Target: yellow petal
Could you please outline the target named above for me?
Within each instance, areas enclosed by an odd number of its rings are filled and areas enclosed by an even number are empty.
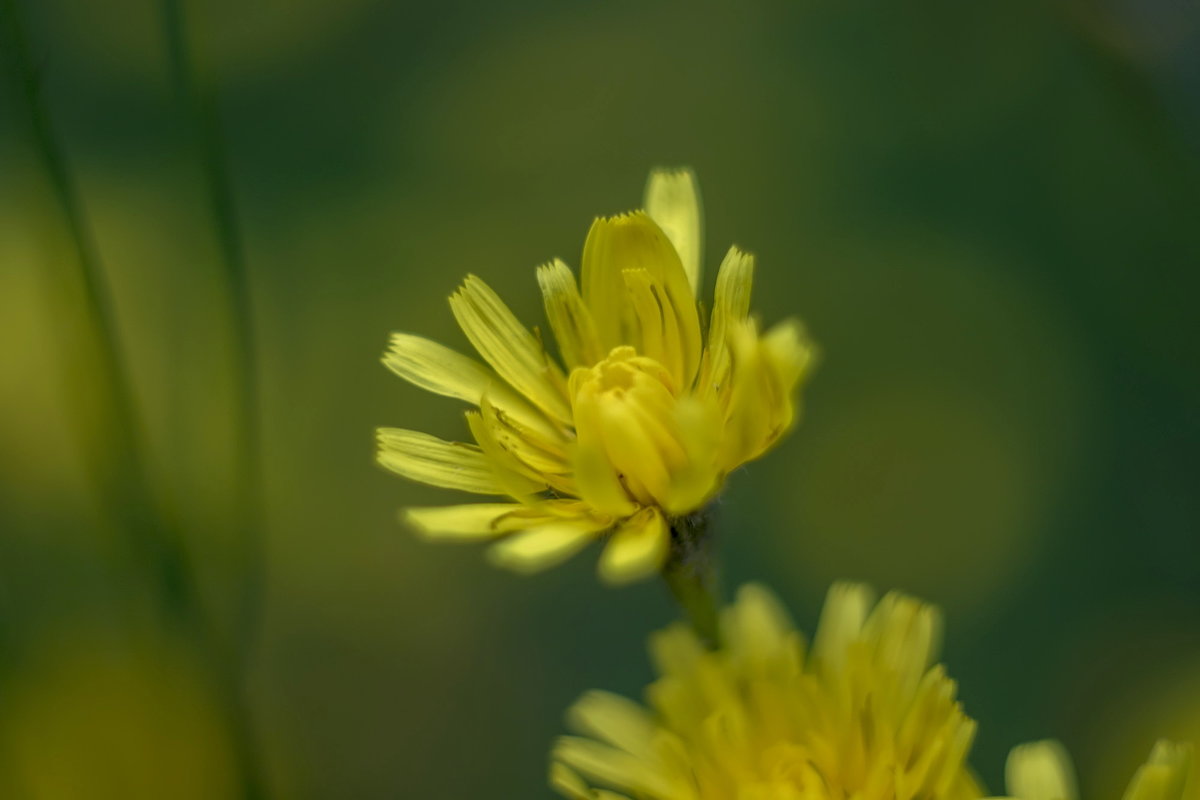
[[[546,314],[564,360],[569,370],[577,366],[590,366],[603,359],[605,351],[601,346],[591,316],[580,294],[573,274],[563,262],[557,259],[537,269],[537,277],[543,296]]]
[[[574,450],[572,461],[576,483],[580,496],[593,508],[602,513],[618,517],[626,516],[636,510],[636,506],[626,493],[613,467],[598,446],[584,443],[580,443]]]
[[[690,168],[674,169],[659,169],[651,171],[645,191],[644,208],[649,216],[658,224],[674,246],[679,256],[693,293],[698,294],[702,271],[703,227],[702,205],[696,176]]]
[[[591,790],[579,775],[561,763],[556,762],[551,764],[549,775],[549,785],[558,793],[569,800],[592,800],[593,794]]]
[[[844,661],[850,644],[859,638],[873,602],[873,595],[869,588],[862,584],[836,583],[829,588],[819,620],[813,645],[813,654],[831,668],[838,669]]]
[[[609,395],[601,395],[598,400],[598,412],[603,420],[602,441],[608,459],[620,474],[631,494],[644,504],[662,502],[667,497],[670,487],[670,473],[663,449],[657,446],[658,440],[670,436],[653,430],[653,426],[648,424],[635,405]]]
[[[543,481],[547,475],[567,475],[570,469],[564,448],[557,443],[540,436],[535,432],[523,426],[491,403],[490,397],[485,396],[480,403],[480,416],[489,429],[491,438],[519,467],[519,471]]]
[[[628,293],[623,275],[625,270],[645,270],[663,295],[662,303],[673,310],[686,368],[685,376],[689,384],[699,361],[701,342],[696,299],[675,249],[660,228],[644,212],[635,212],[614,217],[595,219],[584,246],[581,276],[583,299],[589,309],[602,345],[608,350],[623,343],[639,347],[635,322],[630,316]]]
[[[1076,780],[1069,755],[1058,741],[1047,740],[1018,746],[1011,751],[1006,764],[1006,787],[1009,795],[1020,800],[1074,800],[1077,796]]]
[[[570,736],[559,737],[553,749],[552,758],[596,780],[631,790],[640,797],[671,798],[679,796],[677,789],[660,768],[641,757],[593,740]]]
[[[816,359],[816,352],[799,320],[788,319],[774,326],[764,334],[762,340],[763,358],[768,369],[771,383],[770,392],[779,398],[779,407],[775,416],[774,435],[777,439],[796,423],[798,402],[796,388],[808,376]]]
[[[577,552],[595,537],[597,531],[596,526],[585,522],[560,522],[546,525],[513,534],[492,546],[487,554],[494,564],[522,573],[529,574],[557,565]]]
[[[544,481],[538,479],[537,473],[527,467],[517,459],[497,441],[491,427],[479,412],[467,412],[466,417],[471,431],[495,475],[497,483],[512,497],[524,500],[535,494],[545,491],[547,487]]]
[[[505,494],[503,488],[499,485],[487,460],[480,449],[473,445],[445,441],[425,433],[401,429],[385,428],[377,430],[379,448],[377,459],[382,466],[406,478],[436,486],[483,494]]]
[[[555,762],[551,764],[548,780],[552,789],[569,800],[596,800],[599,796],[595,790],[591,789],[579,775],[563,764]]]
[[[1193,754],[1191,745],[1160,740],[1156,743],[1148,760],[1136,773],[1124,795],[1123,800],[1182,800],[1192,770]]]
[[[450,305],[459,325],[480,354],[508,383],[551,417],[565,423],[570,422],[570,412],[564,393],[565,381],[560,369],[551,361],[538,341],[516,318],[499,297],[480,279],[472,275],[467,277],[460,289],[451,296]]]
[[[571,800],[631,800],[624,795],[604,790],[593,789],[575,772],[561,763],[556,763],[551,764],[549,779],[550,786],[561,795]]]
[[[681,623],[675,623],[665,629],[652,633],[649,638],[649,649],[656,671],[661,675],[688,674],[707,655],[708,651],[688,625]]]
[[[673,413],[679,439],[686,451],[686,466],[672,471],[670,488],[663,507],[673,515],[681,515],[701,507],[719,488],[723,475],[717,464],[723,426],[720,411],[712,399],[687,396],[680,399]]]
[[[674,308],[664,295],[662,287],[649,272],[643,269],[628,269],[622,272],[628,294],[628,313],[637,332],[635,337],[640,354],[652,358],[664,366],[672,377],[673,385],[677,387],[687,387],[691,381],[689,355],[681,338],[681,326]]]
[[[705,357],[706,361],[701,378],[703,389],[720,392],[727,385],[730,360],[728,337],[731,329],[744,322],[749,314],[753,277],[754,256],[735,247],[731,247],[720,265],[714,296],[714,304],[711,316]]]
[[[935,659],[941,646],[942,623],[940,613],[935,607],[895,592],[889,592],[872,610],[863,626],[862,636],[876,655],[894,674],[898,684],[894,690],[899,696],[911,696]]]
[[[599,564],[599,575],[606,581],[613,584],[623,584],[651,576],[660,571],[667,555],[670,543],[669,530],[664,519],[656,509],[646,508],[623,523],[614,534],[603,551]]]
[[[745,665],[763,666],[785,660],[798,672],[800,665],[795,628],[783,606],[769,590],[759,584],[747,584],[739,590],[735,604],[723,614],[721,629],[729,651]]]
[[[796,321],[784,321],[760,338],[754,320],[746,320],[730,329],[728,339],[732,358],[725,412],[727,434],[718,461],[726,471],[759,456],[780,439],[794,424],[797,417],[796,386],[807,373],[812,361],[812,348],[803,337],[803,330]]]
[[[631,753],[650,752],[654,749],[654,740],[657,724],[648,712],[640,705],[624,697],[600,690],[591,690],[582,695],[569,710],[567,715],[569,724],[576,730]]]
[[[520,512],[527,511],[528,507],[519,503],[480,503],[424,508],[408,508],[403,513],[405,521],[424,537],[429,539],[460,540],[488,539],[516,529],[528,527],[530,523],[527,517],[519,516]]]
[[[478,405],[485,392],[489,394],[493,403],[527,425],[548,436],[559,437],[556,430],[544,417],[488,367],[447,347],[419,336],[398,332],[392,334],[389,349],[382,362],[398,376],[425,390]]]

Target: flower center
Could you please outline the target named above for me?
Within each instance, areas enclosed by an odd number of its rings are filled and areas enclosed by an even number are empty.
[[[613,349],[604,360],[592,367],[579,367],[570,375],[569,388],[579,446],[589,448],[601,454],[630,500],[642,505],[669,505],[673,476],[686,467],[688,460],[681,438],[677,416],[678,403],[675,382],[669,371],[655,359],[640,355],[630,346],[621,346]]]

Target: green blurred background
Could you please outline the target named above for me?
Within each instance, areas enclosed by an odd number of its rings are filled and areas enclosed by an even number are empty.
[[[593,578],[594,551],[542,576],[520,579],[487,566],[479,549],[424,545],[397,524],[397,508],[449,499],[452,494],[407,484],[373,466],[373,427],[390,424],[464,437],[461,407],[406,386],[378,363],[390,330],[415,331],[464,348],[444,300],[468,270],[486,278],[530,324],[542,320],[532,267],[556,255],[575,265],[591,216],[634,207],[651,165],[693,164],[700,176],[708,220],[708,286],[720,255],[733,241],[759,254],[755,305],[768,321],[799,313],[824,350],[801,427],[778,451],[734,476],[720,506],[727,587],[752,579],[770,583],[809,631],[830,580],[850,577],[919,594],[946,609],[946,659],[969,713],[981,722],[973,760],[992,792],[1000,792],[1004,754],[1016,742],[1056,735],[1076,754],[1086,795],[1115,799],[1157,735],[1200,738],[1200,345],[1195,312],[1200,261],[1200,11],[1191,0],[708,3],[558,2],[413,4],[386,0],[211,0],[186,6],[187,36],[214,85],[259,332],[265,483],[265,606],[248,673],[253,729],[272,796],[293,798],[544,797],[546,750],[570,701],[590,686],[636,695],[650,677],[643,637],[675,615],[660,585],[607,590]],[[79,325],[54,282],[75,252],[34,147],[14,70],[0,87],[0,445],[0,796],[20,798],[236,797],[233,745],[208,681],[181,633],[155,620],[152,596],[89,492],[70,419],[89,397],[64,398],[63,368],[78,369],[60,344]],[[151,0],[22,0],[48,113],[68,159],[112,288],[156,483],[178,510],[208,615],[228,630],[244,552],[232,527],[230,314],[190,118],[170,79],[161,5]]]

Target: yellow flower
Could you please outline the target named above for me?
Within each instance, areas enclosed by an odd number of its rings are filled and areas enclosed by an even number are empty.
[[[1006,782],[1009,795],[1018,800],[1078,800],[1077,786],[1070,757],[1060,743],[1048,740],[1020,746],[1014,749],[1009,757],[1006,768]],[[1148,760],[1138,769],[1124,793],[1123,800],[1182,800],[1192,771],[1193,753],[1190,745],[1161,740],[1155,744]]]
[[[383,361],[392,371],[421,388],[471,403],[467,419],[475,444],[447,442],[424,433],[398,429],[379,430],[379,463],[400,475],[432,485],[505,498],[502,502],[410,509],[406,517],[417,530],[432,538],[464,540],[503,537],[490,551],[494,562],[523,572],[559,563],[596,537],[610,536],[598,567],[603,578],[618,583],[653,574],[662,567],[669,550],[671,521],[703,508],[720,489],[729,472],[768,450],[797,421],[796,388],[809,370],[813,353],[797,321],[787,321],[763,333],[748,312],[754,257],[732,247],[720,267],[711,317],[704,332],[696,294],[701,272],[701,211],[695,180],[691,171],[654,171],[646,187],[645,210],[594,220],[583,249],[580,287],[570,269],[558,259],[538,268],[537,277],[562,364],[544,349],[542,335],[525,328],[483,280],[470,275],[449,300],[456,319],[485,364],[418,336],[397,332]]]
[[[560,738],[552,753],[551,784],[569,798],[638,798],[642,800],[914,800],[974,800],[981,791],[964,761],[976,728],[955,700],[955,685],[934,662],[938,650],[940,619],[937,609],[893,592],[872,608],[871,592],[861,585],[840,584],[831,587],[810,653],[775,598],[761,586],[745,586],[722,618],[722,649],[708,651],[690,630],[678,623],[651,638],[651,650],[660,678],[646,690],[647,708],[612,694],[595,691],[585,694],[569,712],[569,722],[585,736]],[[618,792],[591,789],[585,778]]]

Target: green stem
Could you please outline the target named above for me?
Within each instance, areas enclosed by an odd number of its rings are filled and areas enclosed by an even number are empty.
[[[715,649],[721,645],[719,618],[717,567],[713,555],[713,514],[707,510],[673,520],[671,524],[671,550],[662,575],[672,595],[680,606],[697,636],[708,646]]]

